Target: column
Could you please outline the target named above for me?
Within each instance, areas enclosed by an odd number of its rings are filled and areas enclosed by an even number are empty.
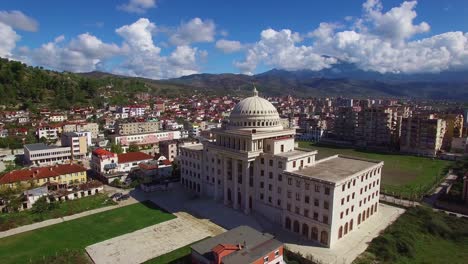
[[[228,188],[227,171],[227,162],[228,162],[226,157],[222,157],[222,162],[223,168],[222,168],[224,183],[224,201],[224,205],[229,205],[228,196]]]
[[[234,209],[238,209],[239,208],[238,201],[238,179],[237,181],[238,175],[238,161],[237,159],[233,159],[232,162],[232,179],[234,184],[233,197],[234,195],[233,203],[233,207]]]
[[[214,189],[214,200],[217,201],[218,199],[218,191],[219,185],[218,187],[219,176],[217,172],[218,172],[220,166],[221,165],[217,162],[219,158],[218,156],[214,156],[215,160],[214,168],[215,170],[212,176],[215,178]]]
[[[249,161],[247,160],[248,161],[243,161],[243,165],[244,175],[243,183],[245,188],[244,195],[244,212],[245,214],[249,214],[250,212],[249,204],[250,196],[251,195],[249,190],[250,188],[250,166],[251,166]]]

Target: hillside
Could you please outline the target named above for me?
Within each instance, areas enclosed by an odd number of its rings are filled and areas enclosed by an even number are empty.
[[[289,71],[273,69],[267,72],[251,76],[240,74],[198,74],[165,80],[154,80],[145,78],[121,76],[102,72],[76,73],[50,71],[39,67],[31,67],[19,62],[0,59],[0,104],[9,108],[28,108],[33,110],[44,107],[67,109],[73,106],[81,106],[90,105],[98,107],[102,106],[105,102],[113,104],[124,104],[138,101],[135,95],[141,92],[145,92],[155,95],[174,97],[182,95],[190,95],[196,92],[208,94],[228,95],[245,95],[250,93],[253,82],[263,95],[272,96],[292,95],[306,97],[342,96],[357,98],[379,97],[433,99],[442,99],[464,101],[468,101],[468,81],[463,81],[468,74],[461,72],[450,72],[438,74],[396,76],[390,81],[377,73],[364,72],[349,65],[343,65],[339,68],[316,71]],[[446,76],[453,76],[454,81],[448,82]]]

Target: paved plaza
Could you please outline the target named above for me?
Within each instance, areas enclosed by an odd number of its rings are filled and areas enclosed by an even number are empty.
[[[267,232],[273,234],[289,248],[293,251],[298,251],[305,256],[310,255],[322,263],[350,263],[360,254],[366,250],[369,242],[403,213],[404,209],[398,208],[384,204],[380,204],[378,214],[366,221],[365,225],[360,225],[352,232],[343,238],[331,249],[325,248],[314,242],[287,231],[259,215],[246,215],[239,211],[226,207],[220,202],[216,202],[210,199],[193,197],[178,186],[171,191],[146,194],[137,191],[132,192],[139,200],[148,199],[177,216],[177,218],[89,246],[85,249],[96,264],[112,263],[140,263],[172,251],[209,236],[213,236],[240,225],[248,225],[262,232]]]
[[[177,218],[130,233],[107,240],[87,247],[86,250],[88,254],[96,264],[116,264],[120,263],[137,264],[170,252],[205,238],[215,236],[226,231],[226,230],[206,220],[200,220],[186,213],[180,212],[175,214]]]

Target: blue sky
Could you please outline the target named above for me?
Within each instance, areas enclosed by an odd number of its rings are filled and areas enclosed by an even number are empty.
[[[57,0],[39,1],[16,0],[0,2],[0,32],[4,37],[0,42],[0,56],[23,61],[27,63],[58,70],[67,70],[77,72],[99,70],[128,75],[161,79],[202,72],[218,73],[225,72],[254,74],[273,68],[279,68],[291,70],[304,69],[317,70],[330,67],[339,61],[353,62],[364,70],[374,70],[382,72],[435,72],[468,67],[468,1],[461,0],[443,1],[430,0],[415,2],[388,0],[268,1],[149,0],[91,1],[61,1]]]

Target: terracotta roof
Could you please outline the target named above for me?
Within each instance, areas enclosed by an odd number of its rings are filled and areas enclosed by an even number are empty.
[[[102,148],[99,148],[97,149],[92,152],[94,155],[101,156],[112,156],[116,155],[112,152],[106,150]]]
[[[118,154],[118,157],[119,163],[127,163],[135,161],[150,160],[154,158],[152,156],[142,152],[127,152],[129,153]]]
[[[0,184],[5,184],[31,180],[36,179],[40,179],[44,178],[55,177],[66,174],[81,172],[85,172],[86,170],[85,168],[79,165],[75,164],[63,164],[61,165],[57,165],[53,166],[25,169],[12,171],[5,174],[0,178]]]

